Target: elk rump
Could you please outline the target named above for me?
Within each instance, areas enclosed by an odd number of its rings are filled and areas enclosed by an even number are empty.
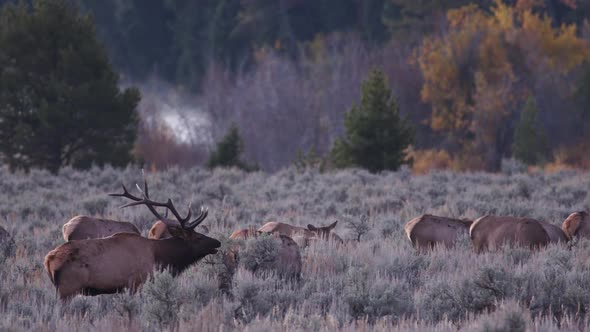
[[[426,214],[408,221],[405,225],[405,231],[408,238],[416,249],[420,250],[431,249],[438,245],[448,247],[452,247],[461,236],[468,236],[469,232],[469,228],[472,223],[472,220],[466,220],[456,219]]]
[[[469,230],[471,240],[476,252],[481,252],[487,249],[489,250],[498,248],[504,245],[527,247],[532,249],[546,246],[551,240],[550,236],[543,225],[537,220],[529,218],[489,216],[484,216],[474,221]]]

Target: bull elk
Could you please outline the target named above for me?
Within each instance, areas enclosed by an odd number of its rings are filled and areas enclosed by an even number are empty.
[[[318,227],[310,224],[305,228],[279,222],[269,222],[258,229],[259,232],[268,233],[276,233],[288,236],[292,238],[298,237],[300,236],[307,240],[320,239],[334,241],[339,243],[343,243],[343,241],[336,233],[332,232],[339,221],[336,221],[328,226]]]
[[[531,248],[538,248],[543,247],[551,242],[551,238],[546,229],[547,225],[544,225],[537,220],[528,218],[489,216],[484,216],[474,221],[469,230],[470,237],[477,253],[487,249],[494,249],[506,244]]]
[[[105,238],[81,240],[68,242],[57,247],[46,255],[44,264],[50,279],[61,299],[68,299],[76,294],[93,295],[114,293],[126,288],[135,291],[156,268],[168,268],[175,276],[207,255],[215,254],[221,243],[217,240],[198,233],[193,230],[207,217],[207,210],[201,209],[201,213],[196,219],[189,221],[191,217],[190,204],[187,216],[182,218],[169,198],[166,204],[150,200],[146,181],[142,198],[131,195],[123,185],[123,194],[109,194],[113,196],[125,197],[135,201],[121,207],[144,205],[161,220],[165,221],[172,238],[160,240],[147,239],[133,233],[118,233]],[[154,207],[164,207],[170,210],[177,220],[177,224],[161,217]]]
[[[63,236],[65,241],[89,239],[108,237],[117,233],[131,233],[140,235],[139,229],[134,224],[127,222],[123,222],[80,215],[73,218],[63,225],[62,230]]]
[[[414,247],[419,250],[432,249],[437,245],[441,245],[447,247],[452,247],[459,238],[463,235],[467,236],[469,233],[469,228],[473,221],[467,220],[456,219],[426,214],[415,218],[407,222],[404,227],[408,238]]]

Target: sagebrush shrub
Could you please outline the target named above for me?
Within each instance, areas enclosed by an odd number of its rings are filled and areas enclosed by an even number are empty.
[[[417,310],[420,314],[420,318],[434,322],[439,321],[446,318],[452,321],[459,321],[465,319],[471,314],[477,314],[492,307],[495,301],[495,297],[492,292],[477,285],[471,278],[454,276],[449,280],[437,280],[426,284],[420,289],[416,299],[417,305]]]
[[[484,314],[473,322],[467,329],[471,331],[484,332],[503,332],[507,331],[516,332],[525,332],[531,321],[529,316],[528,316],[523,308],[514,302],[510,302],[506,303],[502,303],[498,309],[489,314]]]
[[[167,270],[154,273],[150,278],[143,286],[141,292],[143,300],[143,316],[147,322],[161,328],[173,326],[178,323],[178,316],[182,302],[182,295],[180,291],[178,282]]]
[[[383,279],[378,277],[375,281],[368,283],[359,282],[354,280],[349,280],[344,290],[344,300],[348,307],[351,316],[355,319],[365,318],[370,321],[374,321],[379,318],[386,316],[392,319],[397,320],[408,315],[413,312],[413,299],[406,283],[393,279]]]
[[[238,305],[235,311],[235,318],[243,321],[248,322],[258,315],[265,315],[270,311],[273,305],[272,297],[272,293],[264,291],[267,285],[267,281],[259,278],[250,272],[239,269],[234,278],[234,283],[232,288],[235,300],[237,301]]]
[[[239,254],[240,260],[240,265],[244,266],[247,270],[254,272],[266,272],[275,270],[277,267],[277,263],[278,251],[281,245],[280,239],[274,237],[269,235],[264,235],[247,241],[246,242],[245,248],[241,249]]]
[[[140,312],[141,308],[141,304],[138,297],[125,292],[121,292],[113,296],[114,308],[118,315],[119,315],[128,321],[130,324]]]
[[[92,216],[96,215],[101,216],[105,214],[106,208],[107,208],[109,204],[109,200],[105,198],[91,198],[84,201],[83,202],[83,207],[86,211],[86,214],[88,214]]]
[[[94,167],[87,172],[65,169],[56,177],[44,171],[10,174],[0,168],[0,224],[8,230],[14,241],[10,254],[0,258],[0,329],[80,331],[87,330],[215,330],[222,326],[224,330],[326,330],[430,331],[480,330],[488,321],[488,330],[519,327],[519,311],[526,322],[526,330],[588,329],[586,321],[590,303],[590,240],[577,238],[567,245],[551,245],[540,251],[507,247],[492,253],[475,254],[467,234],[452,248],[440,248],[424,253],[416,253],[404,232],[404,222],[425,213],[472,220],[486,214],[517,214],[542,219],[558,225],[573,211],[587,209],[590,176],[580,172],[493,174],[438,171],[422,176],[412,176],[410,170],[375,175],[361,169],[322,173],[315,169],[286,168],[274,174],[247,173],[234,169],[203,170],[199,169],[147,173],[152,196],[159,201],[171,197],[179,207],[193,198],[193,210],[205,204],[211,213],[203,223],[210,229],[209,235],[223,241],[221,252],[228,249],[227,238],[233,231],[251,226],[258,227],[269,221],[281,221],[304,227],[308,224],[322,225],[341,220],[335,233],[351,241],[355,236],[340,224],[347,215],[368,214],[369,233],[356,240],[339,245],[317,240],[301,250],[303,264],[301,276],[296,282],[283,278],[274,264],[276,239],[265,236],[243,243],[240,266],[225,282],[231,286],[224,292],[219,291],[219,273],[225,270],[221,253],[209,256],[176,277],[160,271],[137,292],[74,298],[70,305],[59,300],[43,266],[43,260],[48,251],[63,243],[61,226],[76,214],[87,213],[84,202],[104,200],[95,211],[103,210],[108,218],[134,222],[145,235],[154,220],[146,208],[118,209],[119,201],[107,197],[105,193],[118,191],[122,181],[130,188],[143,177],[135,167],[122,170]]]

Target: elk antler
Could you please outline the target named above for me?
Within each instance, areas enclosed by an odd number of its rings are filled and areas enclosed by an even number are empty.
[[[143,200],[142,199],[133,195],[129,193],[125,185],[122,185],[123,191],[124,192],[120,194],[116,193],[111,193],[107,194],[110,196],[117,197],[124,197],[132,200],[137,202],[141,202]],[[151,212],[160,220],[163,220],[162,216],[158,213],[156,209],[149,205],[146,205]],[[122,206],[121,208],[125,207],[126,206]],[[147,187],[147,182],[146,185]]]
[[[135,201],[124,205],[121,208],[140,205],[146,205],[151,212],[160,220],[165,220],[157,211],[154,207],[156,206],[167,208],[175,217],[184,229],[193,229],[201,223],[208,215],[208,210],[202,206],[199,216],[195,220],[188,222],[192,215],[191,207],[191,203],[189,203],[189,210],[187,216],[183,219],[177,211],[171,199],[164,203],[153,201],[149,198],[149,191],[147,181],[144,176],[144,187],[143,191],[136,183],[137,188],[141,192],[143,199],[135,196],[129,193],[124,185],[122,186],[124,191],[122,194],[109,194],[110,196],[125,197]]]

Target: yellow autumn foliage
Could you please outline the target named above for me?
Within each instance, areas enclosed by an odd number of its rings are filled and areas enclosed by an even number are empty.
[[[454,169],[454,162],[451,156],[448,152],[444,150],[430,149],[424,150],[409,150],[408,156],[412,158],[413,161],[412,166],[412,170],[414,174],[426,174],[433,170],[437,170],[446,169],[450,170]]]
[[[541,71],[551,75],[566,75],[590,59],[590,47],[587,41],[578,36],[576,25],[552,26],[550,19],[533,10],[534,3],[512,6],[496,0],[490,11],[485,11],[473,4],[449,11],[447,15],[449,30],[444,34],[425,38],[417,51],[415,60],[423,75],[421,99],[431,105],[430,128],[444,133],[466,152],[468,145],[471,153],[475,151],[496,160],[508,150],[509,144],[498,144],[506,140],[498,135],[507,135],[501,130],[508,118],[521,107],[524,99],[534,87],[533,74],[525,79],[519,75]]]

